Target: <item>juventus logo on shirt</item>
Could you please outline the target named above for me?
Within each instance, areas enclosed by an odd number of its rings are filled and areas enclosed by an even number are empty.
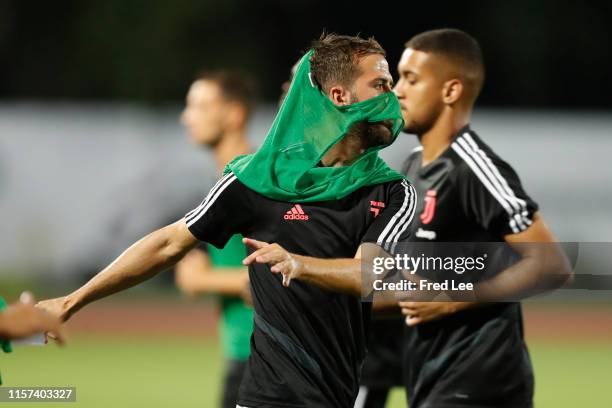
[[[425,203],[423,211],[420,216],[421,221],[423,224],[427,224],[431,222],[435,214],[436,198],[437,194],[436,190],[430,189],[426,193],[424,200]]]
[[[385,203],[380,201],[370,201],[370,206],[371,204],[370,211],[371,212],[373,212],[375,218],[379,214],[381,209],[385,208]]]

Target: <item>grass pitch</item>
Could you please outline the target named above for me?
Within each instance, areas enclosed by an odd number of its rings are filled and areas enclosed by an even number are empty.
[[[217,407],[219,392],[223,370],[223,362],[217,342],[193,338],[139,337],[79,337],[72,339],[66,349],[53,346],[16,348],[12,354],[0,356],[0,366],[5,386],[75,386],[77,390],[77,403],[45,403],[45,406],[78,407],[133,407],[144,406],[151,408],[174,406],[181,407]],[[536,376],[536,406],[542,408],[597,407],[612,406],[612,398],[609,392],[609,374],[612,367],[612,343],[595,342],[567,343],[536,342],[530,345]],[[405,407],[403,391],[398,389],[392,393],[388,408]],[[40,403],[19,403],[18,407],[40,407]],[[1,408],[12,404],[0,403]]]

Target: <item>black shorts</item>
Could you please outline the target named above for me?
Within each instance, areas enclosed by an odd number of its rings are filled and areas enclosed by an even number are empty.
[[[223,393],[221,407],[224,408],[235,408],[238,397],[238,392],[246,365],[246,361],[234,360],[226,360],[226,369],[223,386]]]
[[[391,387],[377,388],[372,388],[365,386],[360,386],[359,393],[355,402],[354,408],[385,408]]]
[[[403,364],[404,330],[405,322],[403,318],[394,318],[390,319],[373,319],[370,325],[368,345],[368,351],[362,368],[360,384],[371,389],[381,389],[390,388],[394,386],[403,386]]]

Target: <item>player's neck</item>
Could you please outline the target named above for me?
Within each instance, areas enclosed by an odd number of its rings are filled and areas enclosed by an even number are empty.
[[[229,162],[239,155],[249,154],[251,150],[244,129],[236,131],[228,132],[224,134],[218,144],[214,147],[213,151],[217,164],[217,168],[222,171]]]
[[[450,114],[442,114],[433,127],[419,137],[420,142],[423,147],[422,160],[422,166],[425,166],[435,160],[447,150],[456,134],[469,123],[470,114],[456,115]]]

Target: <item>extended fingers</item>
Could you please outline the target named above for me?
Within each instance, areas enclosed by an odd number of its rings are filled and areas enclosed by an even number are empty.
[[[405,320],[406,325],[411,326],[411,327],[416,325],[422,322],[422,318],[419,316],[407,316]]]
[[[415,311],[417,308],[418,302],[408,301],[400,301],[399,303],[399,307],[403,310],[401,311],[408,310],[406,311],[410,310]]]
[[[286,260],[286,252],[281,250],[277,248],[274,248],[256,257],[256,262],[261,263],[265,263],[273,265]]]
[[[63,346],[65,343],[66,342],[65,337],[62,331],[59,328],[52,332],[51,332],[53,335],[53,337],[57,343],[61,346]]]
[[[245,237],[242,241],[247,246],[254,249],[261,249],[271,244],[265,242]]]
[[[249,265],[256,260],[257,257],[262,255],[269,251],[269,246],[262,248],[255,251],[249,255],[242,261],[243,265]]]
[[[405,321],[406,325],[410,326],[414,326],[422,322],[422,318],[419,314],[418,309],[418,302],[401,301],[403,302],[399,302],[401,309],[402,314],[406,316]]]
[[[283,273],[282,275],[283,279],[283,283],[282,281],[283,286],[288,287],[289,287],[290,281],[291,281],[291,277],[289,273]]]
[[[401,313],[406,316],[405,321],[408,326],[413,326],[421,322],[422,319],[418,312],[417,307],[417,302],[402,301],[398,303],[401,308]]]
[[[285,260],[287,256],[287,252],[278,245],[276,244],[270,244],[265,247],[260,249],[259,249],[248,256],[243,260],[243,265],[248,265],[255,261],[255,262],[260,263],[270,263],[274,264],[279,262]]]
[[[45,337],[44,341],[46,345],[48,343],[50,339],[54,340],[58,345],[63,346],[65,343],[65,337],[62,331],[59,328],[52,331],[48,331],[44,333]]]

